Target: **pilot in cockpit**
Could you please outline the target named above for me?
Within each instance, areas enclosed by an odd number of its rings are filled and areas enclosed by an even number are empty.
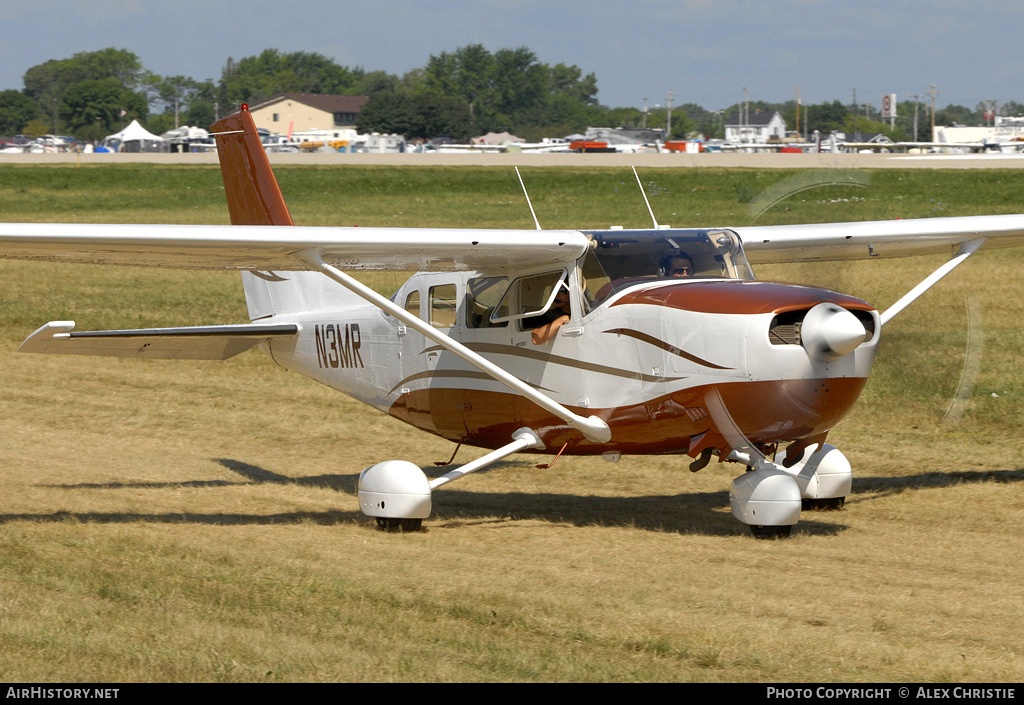
[[[694,275],[694,271],[692,258],[684,252],[677,250],[673,250],[668,252],[661,260],[659,271],[659,276],[672,277],[689,277]]]

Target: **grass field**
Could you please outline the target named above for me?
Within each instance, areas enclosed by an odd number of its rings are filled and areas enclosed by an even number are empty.
[[[854,489],[843,512],[804,514],[790,541],[755,542],[729,512],[728,485],[741,468],[717,463],[694,475],[679,458],[561,459],[548,471],[517,457],[438,492],[425,532],[411,534],[378,533],[356,508],[355,482],[360,469],[391,456],[427,465],[449,458],[453,447],[295,375],[253,351],[222,364],[17,355],[19,342],[46,320],[75,319],[80,329],[245,322],[238,275],[4,261],[0,263],[0,675],[3,682],[314,681],[1022,682],[1024,674],[1024,448],[1020,439],[1024,416],[1024,279],[1018,250],[982,251],[885,328],[876,367],[860,403],[829,437],[854,463]],[[801,222],[1019,212],[1023,174],[1011,170],[826,172],[661,169],[641,174],[659,221],[677,226]],[[278,177],[298,224],[533,227],[514,172],[490,168],[283,167]],[[224,223],[227,216],[217,167],[0,167],[0,221]],[[522,174],[543,227],[646,226],[650,220],[630,171],[527,169]],[[863,297],[883,309],[938,265],[942,258],[760,268],[760,277],[821,284]],[[382,292],[401,282],[389,273],[370,280]]]

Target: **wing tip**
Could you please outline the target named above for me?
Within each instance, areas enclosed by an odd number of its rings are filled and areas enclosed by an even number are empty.
[[[74,321],[52,321],[43,325],[30,335],[22,344],[19,348],[17,352],[45,352],[48,343],[58,336],[66,336],[76,325]]]

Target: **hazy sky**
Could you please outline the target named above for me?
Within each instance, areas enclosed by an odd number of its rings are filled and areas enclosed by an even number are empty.
[[[342,65],[399,74],[425,65],[430,55],[478,42],[490,50],[527,46],[541,62],[574,64],[597,77],[600,103],[610,106],[664,105],[671,91],[674,106],[692,101],[710,110],[722,109],[745,98],[778,102],[794,98],[798,87],[805,102],[839,101],[880,104],[883,94],[896,93],[899,100],[925,95],[934,84],[939,108],[953,103],[972,107],[985,100],[1024,102],[1024,58],[1018,47],[1024,28],[1024,4],[1018,0],[988,0],[984,3],[949,0],[820,0],[652,0],[571,2],[559,0],[301,0],[297,2],[190,0],[39,0],[6,6],[0,36],[0,89],[21,89],[24,71],[37,64],[111,46],[137,53],[144,67],[158,74],[217,79],[229,56],[237,60],[269,48],[320,53]]]

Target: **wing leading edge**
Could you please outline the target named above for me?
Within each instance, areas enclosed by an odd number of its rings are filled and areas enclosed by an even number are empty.
[[[330,265],[347,270],[389,270],[412,271],[468,270],[496,271],[569,262],[582,256],[589,244],[586,235],[573,231],[319,227],[256,225],[130,225],[12,223],[0,224],[0,258],[196,269],[240,269],[270,271],[304,270],[309,268],[300,253],[316,250]]]
[[[970,216],[859,222],[743,227],[732,228],[742,239],[748,259],[753,263],[773,263],[846,260],[933,254],[950,254],[952,250],[984,237],[986,249],[1024,246],[1024,215],[1009,215]]]

